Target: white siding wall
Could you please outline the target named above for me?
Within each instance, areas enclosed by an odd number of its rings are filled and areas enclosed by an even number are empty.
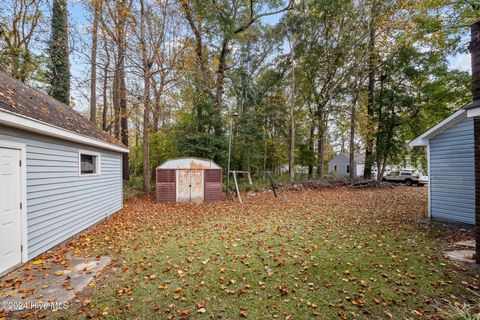
[[[23,143],[27,145],[27,213],[28,235],[28,255],[29,259],[33,258],[108,216],[122,208],[123,199],[122,182],[122,155],[118,153],[46,137],[11,128],[0,126],[0,140]],[[86,150],[101,153],[101,174],[97,176],[88,176],[79,177],[79,169],[78,164],[79,150]]]
[[[475,223],[475,185],[474,162],[474,149],[473,120],[470,118],[466,118],[430,140],[430,168],[429,177],[431,185],[431,217],[440,219],[473,224]]]

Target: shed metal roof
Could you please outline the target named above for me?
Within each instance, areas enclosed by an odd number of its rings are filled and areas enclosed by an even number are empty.
[[[161,169],[201,169],[199,170],[206,169],[222,169],[220,166],[211,160],[192,157],[187,157],[183,158],[179,158],[173,159],[168,160],[156,168]]]

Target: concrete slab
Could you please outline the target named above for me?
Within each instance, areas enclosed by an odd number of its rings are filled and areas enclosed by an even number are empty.
[[[71,258],[60,263],[52,261],[35,260],[9,274],[0,280],[0,310],[13,311],[42,308],[55,309],[65,308],[70,300],[74,299],[76,294],[89,285],[97,274],[111,262],[110,257],[100,257],[98,258]]]
[[[445,258],[456,261],[458,261],[470,263],[475,263],[475,261],[474,257],[475,251],[473,250],[455,250],[457,251],[453,251],[445,252]]]
[[[455,243],[455,246],[459,246],[471,248],[475,249],[475,240],[467,240],[463,241],[460,241]]]

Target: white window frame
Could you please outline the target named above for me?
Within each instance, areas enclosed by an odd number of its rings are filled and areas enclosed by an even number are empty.
[[[79,177],[86,177],[97,176],[101,175],[101,154],[97,152],[88,151],[86,150],[79,150],[78,155],[78,171]],[[95,166],[96,170],[96,172],[91,174],[82,174],[81,169],[81,156],[84,155],[94,156],[96,160]]]

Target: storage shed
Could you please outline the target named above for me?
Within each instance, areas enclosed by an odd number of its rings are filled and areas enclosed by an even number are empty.
[[[100,129],[70,107],[0,72],[0,275],[35,257],[112,214],[123,207],[122,178],[122,155],[128,152],[128,148]]]
[[[179,158],[169,160],[165,162],[156,169],[156,198],[157,202],[192,202],[213,201],[222,199],[222,168],[211,160],[196,158]]]

